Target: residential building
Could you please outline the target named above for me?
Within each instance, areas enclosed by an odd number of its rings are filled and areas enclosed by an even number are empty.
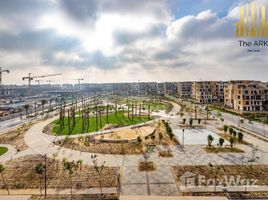
[[[179,97],[184,98],[191,98],[192,96],[192,86],[193,82],[178,82],[177,85],[177,90]]]
[[[268,110],[267,104],[268,98],[268,84],[262,83],[260,81],[240,80],[238,81],[230,81],[226,87],[225,86],[224,95],[224,106],[227,108],[234,110],[234,111],[242,114],[243,113],[252,113],[267,112]]]
[[[198,103],[212,103],[217,101],[217,82],[215,81],[199,81],[197,82],[193,82],[192,87],[192,98]]]

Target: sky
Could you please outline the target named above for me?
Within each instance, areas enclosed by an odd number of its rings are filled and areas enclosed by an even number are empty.
[[[261,52],[248,52],[247,48],[239,46],[238,39],[235,35],[235,24],[239,17],[239,6],[250,1],[236,0],[145,0],[12,0],[0,0],[0,66],[4,69],[9,69],[11,73],[3,75],[3,84],[27,84],[21,79],[29,73],[36,75],[41,75],[57,73],[62,73],[62,76],[48,78],[43,80],[51,79],[55,82],[71,82],[78,78],[84,78],[84,82],[122,82],[155,81],[159,82],[170,81],[219,80],[252,79],[267,81],[268,67],[268,53],[267,48],[260,48]],[[268,6],[268,0],[254,0],[264,5]]]

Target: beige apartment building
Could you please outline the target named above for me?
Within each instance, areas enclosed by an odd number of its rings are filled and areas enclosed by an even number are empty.
[[[197,82],[193,82],[192,87],[192,98],[198,103],[224,103],[224,90],[226,83],[227,82],[218,81],[220,82],[214,81],[201,81]]]
[[[268,84],[257,81],[242,80],[240,81],[229,81],[224,90],[224,106],[227,108],[231,109],[236,112],[241,113],[253,113],[268,112]]]
[[[178,82],[177,85],[177,90],[179,97],[184,98],[191,98],[192,96],[192,86],[193,82]]]

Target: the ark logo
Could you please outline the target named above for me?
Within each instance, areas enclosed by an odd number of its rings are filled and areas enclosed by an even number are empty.
[[[257,4],[253,2],[251,4],[247,4],[240,7],[240,19],[236,24],[236,36],[239,37],[268,37],[268,21],[266,21],[266,7],[262,5]]]

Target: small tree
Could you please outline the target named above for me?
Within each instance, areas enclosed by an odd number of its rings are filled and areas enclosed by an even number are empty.
[[[74,173],[73,168],[74,170],[74,163],[75,165],[74,161],[70,162],[66,161],[68,162],[65,162],[64,167],[64,169],[68,171],[70,183],[70,193],[72,196],[72,174]]]
[[[234,130],[232,130],[234,129],[230,127],[229,130],[230,135],[232,135]]]
[[[252,146],[251,157],[248,161],[251,165],[251,170],[253,167],[253,163],[258,162],[256,161],[260,158],[256,155],[258,151],[258,146]]]
[[[5,169],[5,168],[0,162],[0,171],[1,177],[4,183],[7,190],[8,196],[10,194],[8,185],[3,175],[3,173]]]
[[[235,141],[233,137],[231,137],[230,140],[230,145],[232,149],[234,145],[234,143]]]
[[[40,194],[42,197],[42,179],[43,177],[42,176],[44,172],[45,168],[45,165],[42,163],[38,163],[35,168],[35,174],[36,172],[39,176],[40,180]]]
[[[241,143],[243,140],[243,133],[242,132],[238,132],[238,141]]]
[[[92,163],[93,161],[94,168],[97,173],[99,177],[99,184],[101,192],[101,196],[102,194],[102,176],[101,178],[104,167],[105,163],[105,160],[100,167],[98,164],[97,159],[97,155],[91,155]]]
[[[183,118],[183,124],[187,123],[186,122],[186,118]]]
[[[26,118],[28,118],[29,114],[30,105],[29,104],[25,104],[24,107],[26,114]]]
[[[47,105],[47,100],[43,99],[42,101],[41,99],[42,110],[42,114],[44,114],[44,107],[46,103]]]
[[[163,135],[160,131],[159,134],[159,138],[160,144],[162,144],[163,136]]]
[[[193,123],[193,119],[191,117],[189,120],[189,124],[192,128]]]
[[[220,147],[222,147],[224,142],[226,141],[222,138],[219,138],[219,143]]]
[[[237,133],[234,129],[233,134],[234,138],[236,138]]]
[[[225,125],[223,127],[225,134],[228,130],[228,126],[226,125]]]
[[[214,137],[212,135],[208,135],[207,139],[208,141],[208,147],[210,148],[212,145],[212,141],[213,143]]]

